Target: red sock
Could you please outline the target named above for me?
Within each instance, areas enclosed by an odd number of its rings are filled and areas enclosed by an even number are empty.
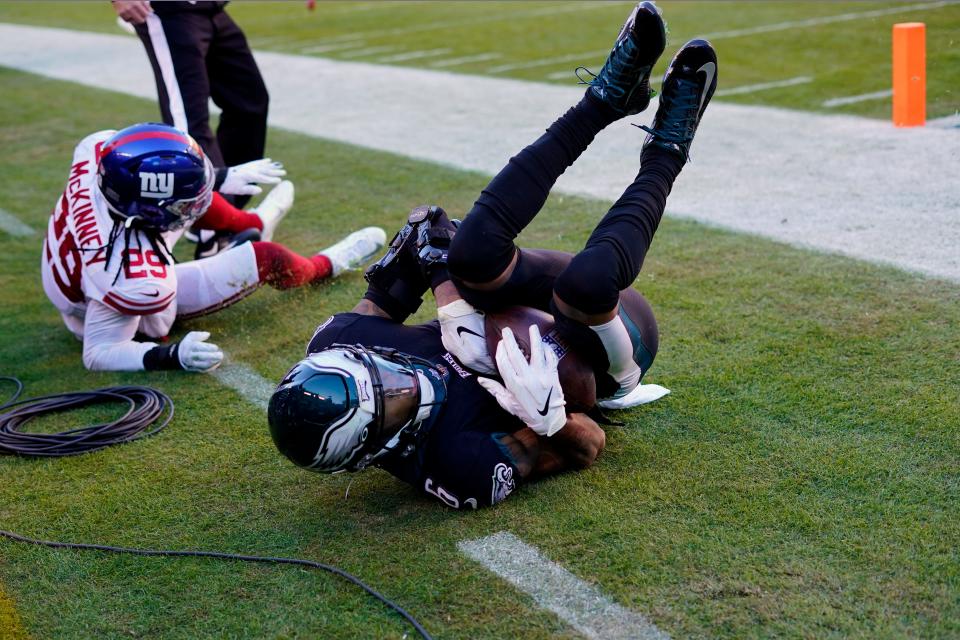
[[[199,230],[205,230],[228,231],[232,233],[238,233],[253,227],[263,231],[263,223],[258,215],[244,211],[235,207],[218,193],[214,192],[210,207],[194,224],[193,228]]]
[[[307,258],[299,255],[276,242],[252,242],[255,253],[260,283],[267,283],[278,289],[286,289],[300,286],[327,278],[332,274],[332,266],[329,259],[322,255],[317,255]]]

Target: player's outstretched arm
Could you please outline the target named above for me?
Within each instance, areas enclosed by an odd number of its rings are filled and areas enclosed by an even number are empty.
[[[134,339],[140,320],[140,316],[120,313],[95,300],[88,300],[84,328],[83,351],[83,363],[86,368],[93,371],[130,371],[174,369],[205,372],[215,369],[222,362],[223,354],[219,347],[206,341],[210,334],[206,332],[190,332],[180,342],[162,346],[152,342],[139,342]]]

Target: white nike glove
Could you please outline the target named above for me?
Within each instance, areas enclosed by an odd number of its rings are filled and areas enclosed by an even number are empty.
[[[444,347],[464,365],[478,372],[495,375],[497,371],[488,350],[485,334],[484,315],[463,299],[460,299],[436,309],[441,329],[441,336]]]
[[[278,184],[286,174],[281,162],[273,162],[269,157],[228,168],[225,179],[219,189],[219,193],[234,195],[259,195],[263,189],[256,184]]]
[[[503,328],[501,341],[497,347],[496,362],[504,385],[488,378],[477,378],[482,387],[493,395],[503,409],[518,417],[539,435],[550,437],[566,424],[565,402],[558,374],[558,360],[553,350],[543,344],[538,326],[530,325],[530,361],[528,362],[516,341],[512,331],[508,328]]]
[[[184,370],[199,372],[207,372],[211,371],[220,365],[223,359],[223,353],[219,347],[206,341],[210,336],[210,332],[200,331],[192,331],[187,334],[178,345],[178,359]]]

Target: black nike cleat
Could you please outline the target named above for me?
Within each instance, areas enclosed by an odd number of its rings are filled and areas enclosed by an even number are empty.
[[[661,90],[660,103],[651,127],[640,126],[648,135],[643,146],[654,145],[667,149],[681,156],[683,160],[689,161],[689,150],[701,118],[715,91],[717,84],[717,55],[711,44],[704,40],[696,39],[690,41],[677,52],[665,74]]]
[[[195,249],[194,258],[198,260],[211,257],[246,242],[252,242],[261,240],[261,232],[256,228],[252,227],[236,234],[225,231],[199,231],[199,240]]]
[[[623,116],[639,113],[647,107],[654,92],[649,89],[649,78],[653,67],[665,48],[666,42],[665,25],[656,6],[651,2],[642,2],[636,5],[624,24],[602,69],[590,82],[589,92],[606,103],[616,112]]]

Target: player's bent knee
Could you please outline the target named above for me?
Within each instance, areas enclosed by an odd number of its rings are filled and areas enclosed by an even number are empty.
[[[599,314],[607,312],[615,308],[618,301],[620,290],[608,259],[601,260],[599,256],[582,252],[573,258],[567,268],[558,276],[554,285],[554,291],[559,298],[572,307],[586,314]]]

